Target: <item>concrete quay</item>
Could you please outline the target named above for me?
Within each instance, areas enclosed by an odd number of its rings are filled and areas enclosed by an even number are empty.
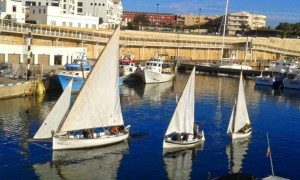
[[[19,96],[23,96],[32,95],[35,91],[35,83],[33,80],[25,81],[26,80],[13,79],[6,77],[0,77],[0,99],[10,98]]]

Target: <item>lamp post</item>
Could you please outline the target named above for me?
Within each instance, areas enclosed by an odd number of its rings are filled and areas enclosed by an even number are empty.
[[[157,5],[157,9],[156,22],[157,20],[156,25],[156,32],[157,30],[158,18],[159,17],[158,14],[158,10],[159,4],[155,4]]]
[[[201,22],[200,23],[201,16],[200,18],[201,11],[202,9],[200,7],[199,12],[199,31],[198,31],[200,35],[200,28],[201,24],[200,26]]]

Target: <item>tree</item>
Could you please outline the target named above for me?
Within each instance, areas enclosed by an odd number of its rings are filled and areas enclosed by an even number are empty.
[[[147,19],[146,14],[142,13],[140,14],[138,14],[134,17],[133,22],[135,25],[145,25],[149,24],[150,21]]]
[[[244,36],[245,32],[247,32],[252,29],[250,27],[248,24],[242,23],[239,28],[241,29],[242,36],[243,34]]]

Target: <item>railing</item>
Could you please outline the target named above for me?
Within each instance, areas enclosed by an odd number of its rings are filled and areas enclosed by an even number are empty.
[[[44,36],[60,38],[73,39],[83,41],[87,41],[99,43],[107,43],[111,35],[111,33],[96,31],[79,30],[78,28],[69,28],[43,25],[23,24],[19,24],[12,21],[6,21],[2,19],[0,22],[0,31],[6,31],[10,32],[26,34],[31,31],[33,35],[37,35]],[[184,48],[191,48],[198,49],[196,48],[207,49],[221,49],[222,45],[221,42],[193,40],[184,40],[174,36],[163,39],[162,38],[142,37],[136,36],[134,37],[126,35],[121,36],[121,45],[125,46],[156,47],[165,48],[163,47]],[[283,54],[296,56],[300,56],[300,51],[298,51],[259,44],[252,44],[252,49],[255,50],[265,51],[273,53],[279,53]],[[229,49],[230,43],[225,42],[225,49]],[[17,42],[10,41],[11,44],[17,44]]]

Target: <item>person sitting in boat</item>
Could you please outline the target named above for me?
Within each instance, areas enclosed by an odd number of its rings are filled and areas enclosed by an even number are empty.
[[[116,126],[112,128],[111,131],[112,134],[118,134],[120,132],[118,127]]]
[[[90,131],[88,129],[84,129],[82,133],[84,138],[88,138]]]
[[[180,133],[178,133],[174,132],[172,137],[171,140],[176,141],[181,141],[181,137]]]
[[[199,126],[195,123],[194,124],[194,130],[193,128],[194,135],[194,139],[198,137],[199,130]]]

